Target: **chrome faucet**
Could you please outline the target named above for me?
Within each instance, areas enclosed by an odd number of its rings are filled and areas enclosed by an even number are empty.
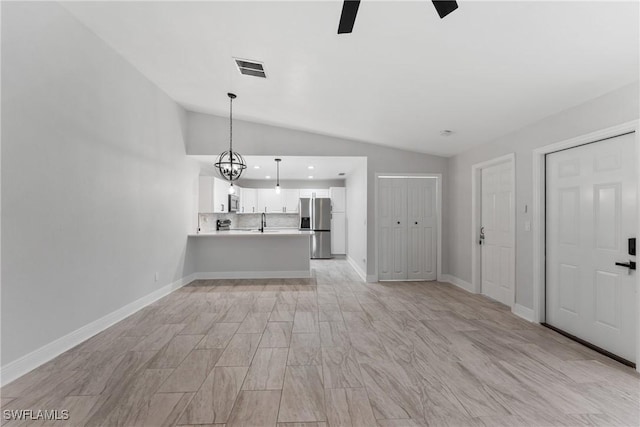
[[[263,212],[261,215],[261,225],[259,229],[260,232],[263,233],[266,226],[266,214]]]

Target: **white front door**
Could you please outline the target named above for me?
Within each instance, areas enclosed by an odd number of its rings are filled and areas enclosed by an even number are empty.
[[[515,264],[514,235],[515,229],[512,216],[514,205],[512,162],[511,161],[481,169],[481,232],[484,236],[481,248],[481,278],[482,294],[511,307],[514,300]]]
[[[407,183],[407,195],[408,211],[407,215],[408,233],[408,279],[417,280],[436,280],[437,232],[436,185],[436,179],[424,178],[408,178]]]
[[[623,358],[635,363],[636,343],[636,272],[626,267],[616,266],[616,262],[626,263],[637,258],[628,254],[628,239],[636,237],[637,212],[636,207],[636,171],[634,134],[629,134],[546,155],[546,322],[551,325]]]

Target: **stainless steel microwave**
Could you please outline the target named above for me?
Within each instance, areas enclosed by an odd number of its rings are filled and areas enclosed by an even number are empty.
[[[229,199],[228,204],[229,208],[229,212],[238,212],[240,209],[240,200],[239,196],[235,195],[229,195]]]

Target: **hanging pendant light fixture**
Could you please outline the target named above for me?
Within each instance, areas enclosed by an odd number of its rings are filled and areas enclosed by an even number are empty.
[[[279,165],[281,161],[281,159],[280,158],[276,158],[275,160],[277,167],[277,180],[276,184],[275,189],[276,194],[280,194],[280,190],[279,177]]]
[[[215,166],[219,175],[224,179],[230,182],[229,194],[235,194],[235,189],[232,182],[239,179],[243,172],[247,167],[245,160],[239,153],[233,151],[232,140],[233,121],[232,120],[232,105],[233,101],[236,97],[236,95],[232,93],[227,94],[230,99],[230,141],[229,150],[221,153],[218,157]]]

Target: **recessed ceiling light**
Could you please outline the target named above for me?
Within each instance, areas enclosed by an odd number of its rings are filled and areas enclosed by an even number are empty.
[[[311,165],[309,166],[308,167],[309,170],[313,170],[314,168],[315,167]]]
[[[442,130],[441,132],[440,130],[440,135],[445,137],[449,136],[453,134],[453,131],[449,130]]]
[[[268,175],[264,177],[267,179],[270,179],[272,177]]]
[[[260,166],[259,165],[255,165],[254,168],[255,169],[260,169]]]
[[[313,176],[311,175],[307,177],[310,179],[313,179]]]

